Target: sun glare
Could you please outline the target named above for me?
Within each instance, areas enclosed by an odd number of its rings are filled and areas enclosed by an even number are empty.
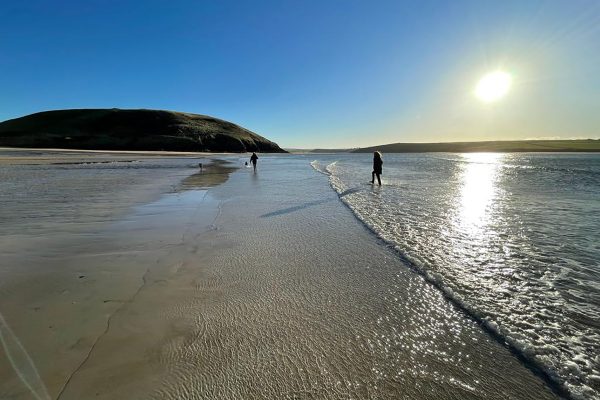
[[[497,71],[491,72],[483,76],[478,83],[475,90],[475,95],[481,100],[485,102],[493,102],[498,100],[505,96],[510,89],[512,82],[512,78],[510,74],[499,70]]]
[[[489,222],[489,214],[494,207],[497,200],[498,192],[497,182],[502,162],[504,156],[499,153],[467,153],[462,155],[464,169],[462,176],[462,184],[459,202],[460,208],[459,226],[465,231],[475,234],[484,226]]]

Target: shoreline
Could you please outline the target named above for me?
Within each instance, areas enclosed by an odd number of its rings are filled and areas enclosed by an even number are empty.
[[[200,153],[184,152],[133,151],[78,150],[70,149],[48,149],[26,148],[14,148],[0,147],[0,165],[36,165],[51,164],[60,165],[92,163],[129,162],[148,160],[153,160],[162,158],[171,159],[183,158],[190,159],[207,159],[226,156],[227,157],[244,154],[242,153],[214,153],[204,152]]]
[[[92,281],[79,299],[88,305],[79,311],[98,316],[110,312],[106,326],[92,329],[102,334],[72,339],[87,356],[72,365],[67,384],[56,376],[49,380],[47,372],[58,368],[59,363],[36,363],[50,393],[64,399],[85,398],[95,394],[99,398],[150,398],[181,397],[220,398],[304,396],[395,398],[400,393],[414,397],[425,388],[431,398],[451,398],[460,392],[464,398],[502,398],[508,394],[520,398],[554,398],[549,389],[502,347],[445,300],[442,294],[405,266],[395,253],[375,239],[329,187],[328,179],[312,170],[306,160],[274,159],[260,163],[257,175],[244,167],[229,175],[229,180],[209,189],[195,189],[163,195],[156,201],[139,207],[97,238],[101,251],[84,248],[81,255],[72,255],[68,275],[79,274],[85,278],[72,277],[74,288],[91,278],[113,282],[120,275],[126,288],[112,287],[114,299],[99,306],[95,303],[106,300],[108,287]],[[126,270],[106,268],[116,264],[127,266]],[[40,338],[24,340],[25,349]],[[17,323],[16,335],[26,330]],[[296,168],[281,169],[291,161]],[[85,264],[85,273],[75,272]],[[62,278],[52,283],[60,287]],[[52,346],[40,344],[42,350]]]
[[[394,253],[408,269],[420,276],[428,283],[435,287],[445,299],[464,315],[478,325],[481,329],[501,346],[505,348],[527,368],[538,377],[557,395],[565,399],[573,399],[572,394],[563,385],[557,376],[553,376],[552,371],[548,370],[519,347],[518,343],[508,338],[497,326],[493,326],[490,322],[481,317],[475,309],[458,297],[435,276],[429,271],[419,266],[397,248],[396,243],[384,237],[372,226],[361,219],[361,215],[344,199],[344,192],[339,192],[330,181],[331,189],[338,194],[340,202],[345,206],[373,237],[377,241]],[[315,165],[311,165],[315,171],[330,177],[329,172],[323,170]]]

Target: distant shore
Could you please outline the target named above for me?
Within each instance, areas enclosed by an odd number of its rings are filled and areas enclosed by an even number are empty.
[[[319,148],[313,149],[298,149],[286,148],[292,153],[341,153],[345,152],[358,153],[364,153],[376,151],[380,151],[388,153],[415,153],[438,152],[460,153],[461,152],[600,152],[600,139],[579,139],[575,140],[529,140],[495,141],[455,142],[423,143],[396,143],[360,148],[334,149]]]
[[[172,158],[176,157],[195,158],[201,159],[210,157],[230,155],[242,155],[238,153],[185,152],[155,151],[102,150],[61,149],[55,148],[18,148],[0,147],[0,165],[7,164],[18,165],[43,164],[62,164],[84,162],[88,163],[92,162],[96,163],[118,161],[124,162],[131,161],[136,161],[161,157],[168,157]]]

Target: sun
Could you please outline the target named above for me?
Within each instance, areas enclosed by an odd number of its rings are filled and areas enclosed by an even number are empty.
[[[496,101],[504,97],[509,91],[512,83],[512,79],[511,75],[503,71],[498,70],[485,74],[479,81],[475,90],[475,95],[482,101],[487,103]]]

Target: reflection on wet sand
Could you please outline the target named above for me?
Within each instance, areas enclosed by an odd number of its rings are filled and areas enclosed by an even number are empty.
[[[217,159],[212,161],[209,165],[204,164],[200,171],[194,174],[189,176],[182,181],[179,188],[181,191],[212,187],[219,185],[225,182],[229,179],[229,174],[236,170],[237,168],[227,161]]]

